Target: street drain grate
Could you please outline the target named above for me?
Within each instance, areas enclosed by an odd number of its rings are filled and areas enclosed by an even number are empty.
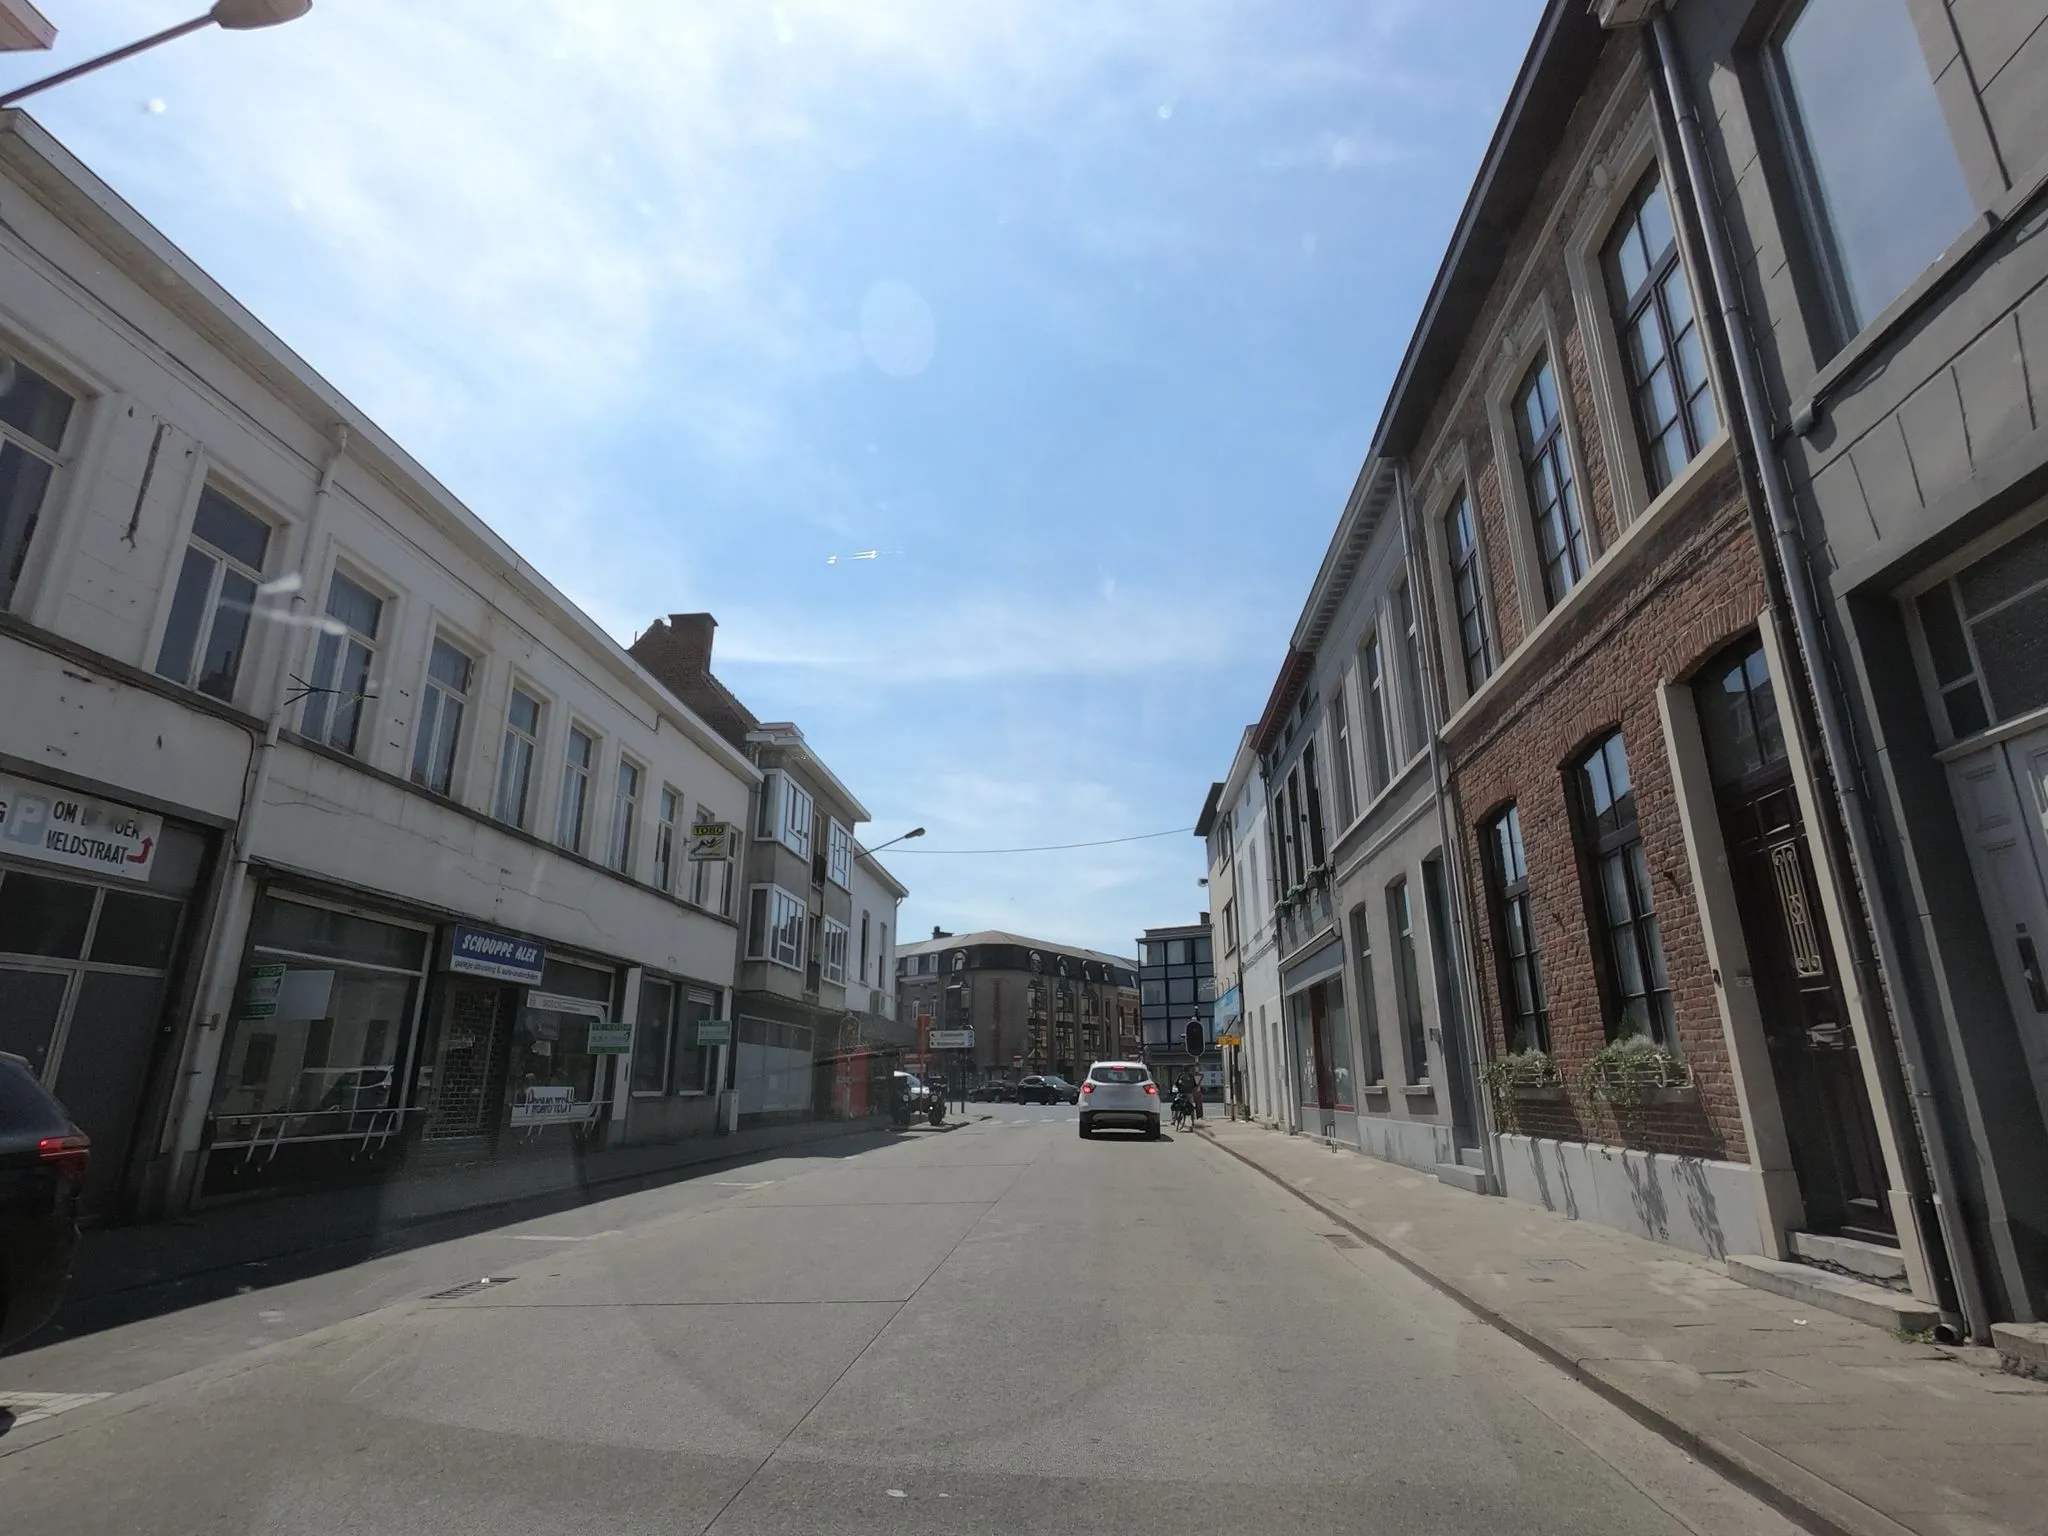
[[[454,1299],[478,1293],[493,1287],[509,1284],[516,1277],[505,1276],[501,1277],[484,1277],[429,1294],[425,1299],[436,1300]]]
[[[1339,1249],[1355,1250],[1363,1246],[1358,1238],[1348,1233],[1342,1232],[1326,1232],[1320,1235]]]

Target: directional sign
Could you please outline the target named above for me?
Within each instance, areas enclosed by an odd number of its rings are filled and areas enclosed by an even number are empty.
[[[689,862],[723,861],[730,858],[735,840],[733,825],[728,822],[715,821],[711,822],[695,822],[690,826]]]
[[[929,1032],[929,1046],[935,1050],[971,1050],[974,1045],[974,1032],[972,1028],[957,1029],[934,1029]]]

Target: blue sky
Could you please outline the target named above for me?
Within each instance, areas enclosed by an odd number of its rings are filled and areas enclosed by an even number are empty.
[[[1086,841],[1187,827],[1263,700],[1479,156],[1539,12],[1538,0],[317,0],[311,17],[269,34],[203,33],[43,97],[37,116],[623,641],[660,613],[708,608],[720,621],[715,669],[763,718],[792,718],[875,815],[868,842],[921,823],[930,834],[887,859],[912,888],[903,933],[1000,926],[1126,954],[1137,931],[1203,910],[1201,845],[1188,835],[1074,852],[970,858],[935,851]],[[55,67],[197,11],[203,0],[45,0],[63,35],[53,57],[7,64]]]

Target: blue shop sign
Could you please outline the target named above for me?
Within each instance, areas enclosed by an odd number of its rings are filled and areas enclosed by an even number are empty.
[[[459,926],[454,929],[449,966],[454,972],[531,985],[542,981],[546,958],[544,944],[483,930]]]

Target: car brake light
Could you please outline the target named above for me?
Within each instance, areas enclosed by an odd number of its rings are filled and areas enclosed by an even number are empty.
[[[64,1136],[40,1138],[38,1144],[38,1157],[40,1162],[50,1166],[61,1175],[83,1182],[86,1172],[90,1142],[90,1138],[78,1131]]]
[[[1157,1097],[1158,1089],[1155,1083],[1147,1082],[1145,1085],[1145,1092],[1149,1095]]]
[[[1095,1085],[1091,1082],[1082,1084],[1081,1092],[1092,1094]]]

